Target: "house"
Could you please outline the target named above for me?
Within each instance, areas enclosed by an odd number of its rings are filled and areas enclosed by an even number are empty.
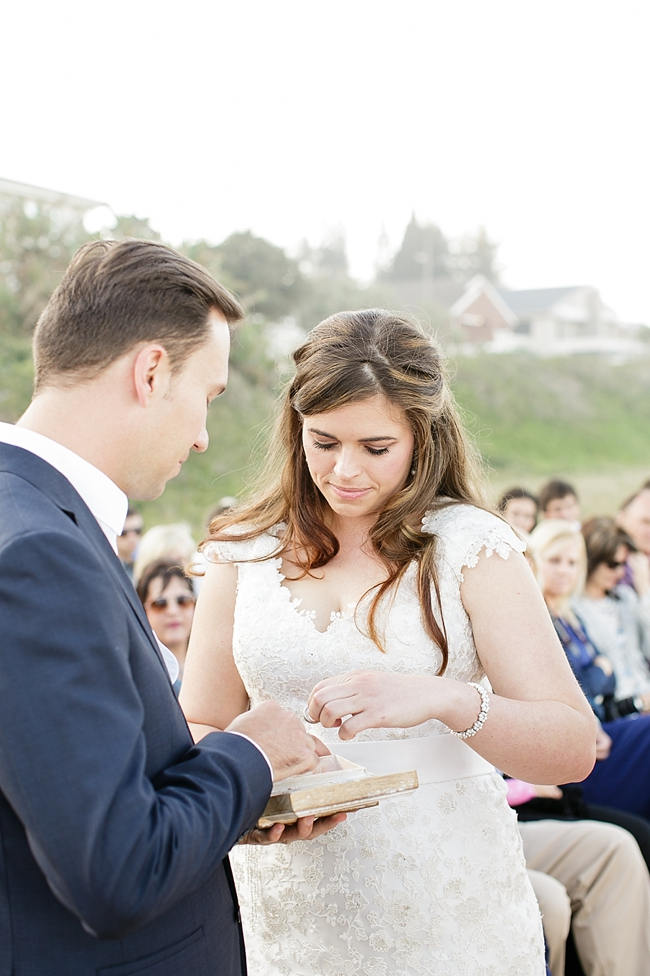
[[[464,343],[486,345],[495,350],[514,348],[526,348],[541,354],[552,354],[577,351],[601,351],[622,342],[620,324],[614,313],[603,303],[597,290],[590,286],[571,286],[539,289],[507,290],[498,288],[482,276],[476,276],[468,284],[462,294],[450,308],[451,324]]]
[[[99,208],[110,209],[106,203],[75,195],[47,188],[0,178],[0,215],[11,207],[15,205],[16,200],[22,200],[27,213],[40,204],[45,204],[63,220],[82,217],[88,213]]]

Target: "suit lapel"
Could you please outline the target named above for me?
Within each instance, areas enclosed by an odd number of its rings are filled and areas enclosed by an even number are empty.
[[[78,510],[76,520],[79,527],[89,539],[97,552],[104,562],[107,570],[122,590],[138,620],[148,640],[167,675],[169,675],[157,641],[150,625],[142,604],[136,592],[117,555],[112,548],[106,536],[90,511],[80,498],[83,507],[83,511]]]
[[[137,618],[148,641],[167,676],[168,672],[160,650],[140,600],[118,557],[96,519],[81,497],[65,476],[48,463],[30,452],[16,446],[0,443],[0,470],[5,470],[22,477],[43,493],[72,520],[97,552],[109,574],[120,587]]]

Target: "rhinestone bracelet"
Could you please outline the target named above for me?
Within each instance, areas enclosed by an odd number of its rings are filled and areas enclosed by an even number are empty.
[[[479,693],[481,700],[480,710],[475,721],[470,727],[463,731],[458,731],[450,730],[451,734],[461,739],[466,739],[471,737],[481,730],[486,721],[490,705],[489,695],[486,689],[481,685],[475,682],[469,682],[468,686],[475,688]]]

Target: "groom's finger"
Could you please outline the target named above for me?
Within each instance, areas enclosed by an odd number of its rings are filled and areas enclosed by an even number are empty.
[[[309,733],[310,737],[314,742],[316,754],[321,757],[323,757],[331,755],[331,750],[317,737]]]
[[[325,833],[346,820],[347,815],[344,813],[338,813],[325,817],[318,818],[310,817],[306,817],[298,819],[295,824],[286,827],[283,835],[280,840],[281,843],[291,843],[298,840],[312,840]]]

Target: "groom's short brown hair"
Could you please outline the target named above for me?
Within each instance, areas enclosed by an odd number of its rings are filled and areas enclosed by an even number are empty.
[[[243,311],[238,301],[201,266],[163,244],[142,240],[111,241],[101,240],[83,245],[76,253],[39,319],[34,334],[33,347],[35,374],[34,391],[48,384],[60,385],[70,381],[90,379],[140,342],[158,341],[167,349],[173,370],[178,370],[186,360],[208,337],[210,311],[217,309],[230,324],[242,318]]]

